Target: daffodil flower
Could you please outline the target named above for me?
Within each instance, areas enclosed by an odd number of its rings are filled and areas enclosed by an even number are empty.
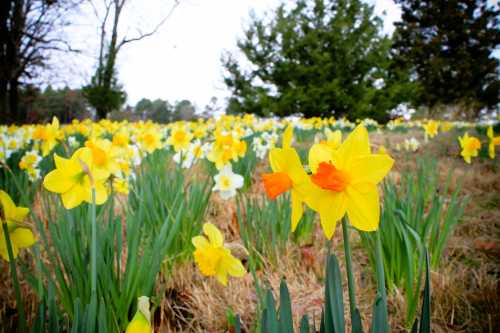
[[[18,257],[19,249],[31,247],[36,241],[36,240],[32,232],[29,228],[23,226],[23,222],[29,212],[29,209],[24,207],[17,207],[7,193],[1,190],[0,191],[0,223],[6,223],[9,234],[14,258]],[[2,226],[0,226],[0,254],[4,260],[9,261],[6,239]]]
[[[240,175],[233,173],[232,168],[230,164],[228,164],[214,177],[215,185],[212,190],[215,191],[219,191],[220,195],[222,199],[226,200],[236,195],[236,190],[243,187],[244,182],[244,178]]]
[[[95,189],[95,200],[98,205],[103,204],[107,199],[108,193],[104,183],[107,176],[101,172],[96,172],[92,159],[92,153],[90,149],[85,147],[77,150],[70,159],[66,159],[54,154],[54,158],[56,169],[48,173],[45,177],[43,183],[44,187],[49,191],[61,194],[62,203],[67,210],[78,206],[84,201],[92,204],[92,185],[89,172],[93,179],[93,186]]]
[[[487,135],[489,139],[488,151],[489,155],[490,158],[493,159],[495,158],[495,146],[499,146],[500,144],[500,136],[494,136],[494,134],[493,127],[490,125],[487,130]]]
[[[59,130],[59,122],[57,117],[53,117],[52,122],[53,123],[38,127],[34,132],[32,136],[34,140],[38,140],[42,141],[41,148],[43,157],[47,156],[57,144],[57,140],[61,137],[61,133]]]
[[[368,133],[364,125],[358,125],[336,151],[325,145],[318,144],[311,147],[309,154],[309,163],[312,173],[311,180],[315,184],[307,197],[306,203],[314,210],[319,213],[323,230],[327,238],[331,239],[335,230],[336,223],[347,213],[350,223],[359,230],[366,231],[373,231],[378,228],[380,211],[379,202],[379,197],[376,185],[384,178],[391,168],[394,161],[386,154],[371,154]]]
[[[291,200],[292,206],[291,223],[292,231],[295,230],[303,213],[303,203],[307,194],[312,186],[311,181],[304,169],[297,153],[291,146],[293,128],[288,126],[283,135],[283,148],[274,148],[270,150],[269,155],[270,165],[273,173],[263,174],[263,184],[268,197],[272,200],[284,192],[291,191]]]
[[[150,308],[149,302],[149,298],[145,296],[138,297],[138,302],[137,311],[133,318],[127,327],[125,333],[152,333]]]
[[[194,256],[195,261],[203,275],[208,276],[213,276],[222,284],[226,287],[228,280],[228,275],[235,277],[242,277],[246,274],[246,270],[240,261],[232,255],[229,249],[224,246],[224,241],[223,236],[216,226],[210,223],[205,223],[203,226],[203,232],[208,237],[200,236],[196,236],[192,238],[192,242],[195,247]]]
[[[428,138],[432,138],[436,136],[438,133],[438,131],[440,123],[436,121],[432,120],[430,120],[424,125],[423,126],[423,127],[425,131],[425,139],[428,140]]]
[[[481,144],[479,140],[475,137],[469,136],[467,132],[463,135],[464,136],[458,138],[461,148],[462,148],[461,155],[464,159],[465,162],[469,164],[471,163],[471,157],[476,157],[478,156],[478,152],[481,147]]]

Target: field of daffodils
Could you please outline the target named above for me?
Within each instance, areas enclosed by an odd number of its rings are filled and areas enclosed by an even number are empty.
[[[455,122],[425,119],[412,121],[396,119],[383,126],[368,118],[354,123],[344,119],[265,119],[249,116],[230,116],[164,125],[148,122],[75,121],[61,125],[56,117],[48,124],[0,127],[0,332],[419,332],[496,332],[500,323],[500,187],[499,167],[500,122]]]

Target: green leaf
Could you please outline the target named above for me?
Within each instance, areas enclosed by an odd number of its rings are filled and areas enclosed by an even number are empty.
[[[329,308],[330,316],[325,316],[325,320],[332,320],[332,326],[327,322],[325,323],[326,333],[329,333],[329,328],[333,327],[333,332],[340,333],[345,331],[344,310],[342,282],[339,265],[336,256],[330,255],[328,259],[325,285],[325,289],[327,298],[326,302],[329,304]]]
[[[289,292],[285,280],[282,280],[280,286],[280,299],[279,320],[280,332],[294,332],[293,325],[293,320],[291,302]]]

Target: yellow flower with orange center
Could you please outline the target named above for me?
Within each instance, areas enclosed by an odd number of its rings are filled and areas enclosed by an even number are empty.
[[[459,137],[459,142],[462,149],[461,154],[462,158],[463,157],[465,162],[469,164],[471,163],[471,159],[472,157],[476,157],[478,156],[478,152],[481,147],[481,144],[479,140],[475,137],[469,136],[467,132],[466,132],[463,137]]]
[[[364,125],[358,125],[337,150],[326,145],[316,144],[312,146],[309,152],[309,163],[312,173],[311,179],[313,184],[312,189],[305,198],[308,205],[320,215],[321,223],[325,236],[329,239],[333,236],[337,222],[347,213],[350,223],[359,230],[366,231],[373,231],[378,228],[380,212],[377,184],[384,178],[391,168],[394,161],[386,154],[371,154],[368,133]]]

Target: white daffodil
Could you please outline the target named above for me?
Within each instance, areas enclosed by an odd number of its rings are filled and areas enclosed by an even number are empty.
[[[213,187],[213,191],[219,191],[220,195],[222,199],[226,200],[236,195],[236,190],[242,187],[244,182],[244,178],[240,175],[233,173],[230,163],[229,165],[224,166],[222,170],[214,177],[215,182],[215,186]]]

